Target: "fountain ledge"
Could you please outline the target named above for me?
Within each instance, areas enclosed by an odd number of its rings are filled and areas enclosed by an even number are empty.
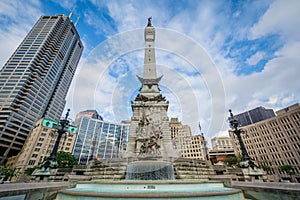
[[[237,189],[231,189],[231,190],[216,192],[195,192],[191,193],[187,192],[177,193],[100,193],[84,192],[74,191],[64,190],[60,190],[59,193],[74,196],[78,196],[83,197],[81,196],[88,197],[101,197],[122,198],[168,198],[189,197],[200,197],[219,196],[223,196],[236,194],[241,193],[241,190]]]

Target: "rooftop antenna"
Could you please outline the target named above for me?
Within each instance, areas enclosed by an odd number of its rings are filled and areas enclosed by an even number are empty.
[[[78,16],[76,21],[74,25],[76,26],[74,27],[76,27],[80,18],[80,16]]]
[[[74,6],[70,12],[69,17],[70,18],[71,18],[73,14],[75,8]]]

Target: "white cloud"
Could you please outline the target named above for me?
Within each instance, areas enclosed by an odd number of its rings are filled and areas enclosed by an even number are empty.
[[[21,42],[37,20],[41,14],[40,7],[41,5],[39,1],[30,0],[25,3],[21,0],[9,1],[11,0],[4,0],[0,2],[0,27],[1,25],[0,34],[0,42],[1,46],[0,51],[0,68],[2,67]],[[19,9],[22,8],[22,11]]]
[[[75,4],[76,6],[76,0],[69,0],[65,1],[57,0],[50,0],[53,2],[60,5],[62,7],[66,9],[70,9],[68,10],[72,11],[72,9],[76,10]]]
[[[225,131],[219,131],[216,135],[216,137],[229,137],[229,134],[227,130]]]
[[[256,65],[260,60],[264,58],[265,54],[264,52],[256,52],[256,53],[246,60],[246,63],[250,65]]]
[[[234,113],[242,112],[248,109],[251,109],[258,106],[264,106],[269,108],[278,109],[287,106],[291,103],[299,102],[299,98],[294,95],[296,94],[300,94],[300,90],[298,86],[300,85],[300,80],[298,77],[300,70],[297,63],[300,63],[300,58],[294,52],[300,50],[299,42],[292,45],[287,45],[282,49],[276,53],[278,57],[271,60],[266,64],[265,68],[262,72],[253,74],[249,76],[239,76],[231,75],[224,78],[224,82],[227,92],[227,96],[232,98],[227,98],[229,107],[236,109]]]
[[[251,39],[253,39],[269,34],[276,33],[280,34],[288,40],[299,40],[300,38],[299,31],[300,33],[300,11],[299,13],[300,7],[300,1],[296,0],[285,1],[277,0],[271,4],[269,8],[264,15],[258,22],[258,23],[253,26],[249,35]]]
[[[260,106],[264,106],[275,110],[284,108],[292,103],[299,102],[299,98],[300,92],[299,86],[300,82],[298,75],[300,71],[298,64],[300,60],[298,53],[300,50],[300,43],[299,39],[300,31],[298,24],[300,19],[299,12],[294,11],[299,9],[299,2],[292,1],[288,3],[280,1],[275,1],[260,19],[257,24],[254,24],[253,27],[248,30],[251,36],[251,39],[257,39],[266,35],[275,33],[280,34],[280,40],[285,45],[275,53],[276,57],[270,60],[265,66],[263,71],[259,73],[254,73],[248,76],[237,76],[227,71],[226,76],[222,76],[224,81],[224,85],[226,92],[228,108],[234,108],[234,112],[237,113]],[[255,55],[248,60],[248,64],[255,64],[263,57],[259,51]]]

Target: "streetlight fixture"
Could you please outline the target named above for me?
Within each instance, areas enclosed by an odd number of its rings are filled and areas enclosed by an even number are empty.
[[[68,120],[70,109],[68,109],[64,119],[61,119],[59,122],[48,119],[45,118],[42,123],[42,127],[43,126],[50,128],[53,128],[57,130],[58,134],[57,138],[56,139],[55,144],[51,153],[47,160],[43,165],[43,168],[46,169],[50,168],[52,169],[56,169],[58,165],[57,162],[56,156],[59,146],[59,144],[63,134],[67,133],[71,133],[74,134],[77,132],[77,128],[74,126],[70,125],[70,121]]]
[[[228,119],[230,127],[231,128],[233,133],[237,136],[242,153],[242,161],[240,164],[242,168],[246,168],[250,165],[251,168],[254,168],[255,165],[253,161],[248,154],[242,139],[241,134],[243,134],[247,132],[243,130],[238,128],[239,126],[239,121],[236,119],[235,119],[231,109],[229,110],[230,116]]]

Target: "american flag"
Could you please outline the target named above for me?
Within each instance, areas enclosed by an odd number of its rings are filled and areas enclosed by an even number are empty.
[[[201,133],[201,128],[200,121],[198,125],[200,131]]]

